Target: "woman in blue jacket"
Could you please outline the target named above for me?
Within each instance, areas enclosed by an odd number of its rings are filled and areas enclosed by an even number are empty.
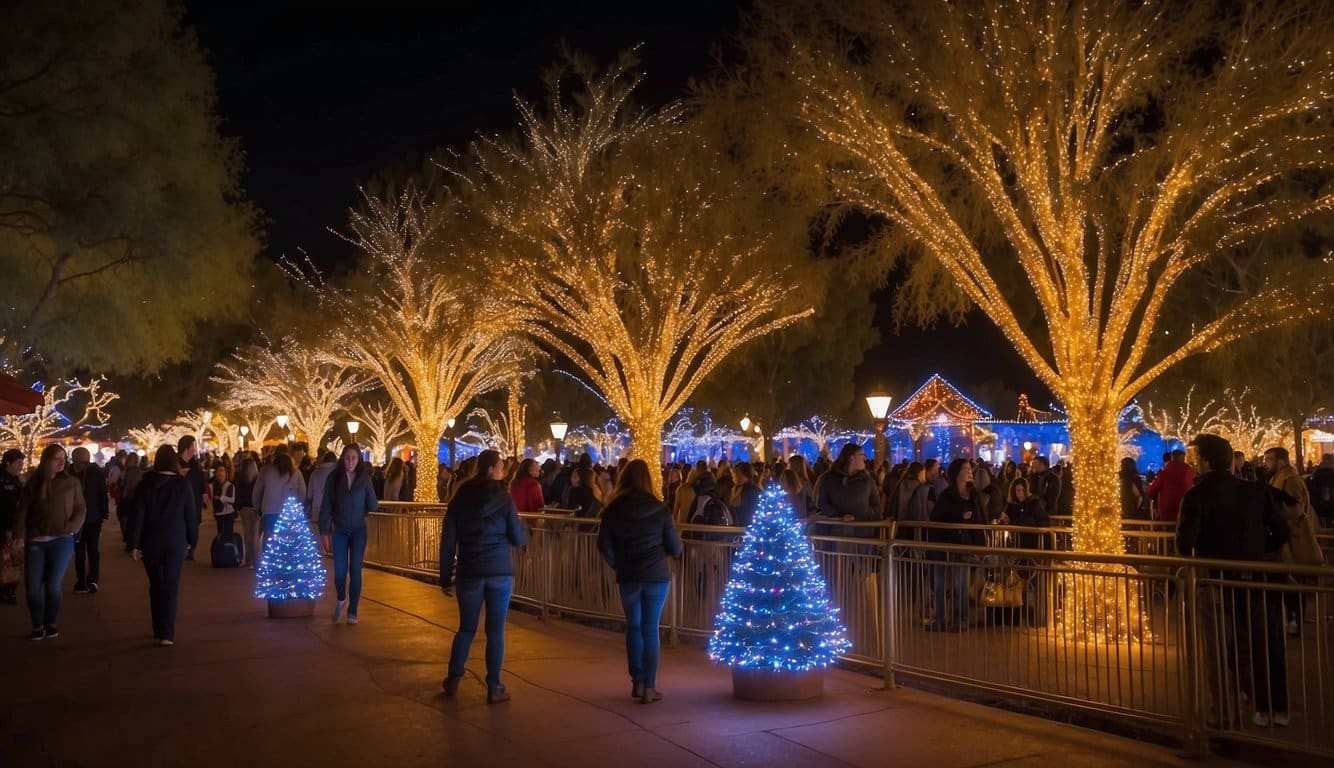
[[[329,475],[323,490],[319,513],[319,526],[325,550],[333,554],[337,601],[331,619],[337,624],[346,608],[346,624],[358,624],[358,608],[362,585],[362,567],[367,544],[366,515],[378,509],[378,502],[370,475],[362,464],[360,446],[353,444],[344,447],[338,466]]]
[[[512,498],[503,482],[505,468],[499,451],[485,450],[477,457],[476,474],[460,486],[449,503],[443,522],[439,557],[441,589],[448,596],[456,578],[460,620],[460,627],[454,639],[448,667],[448,676],[441,682],[447,696],[456,695],[464,673],[469,650],[476,633],[483,603],[486,609],[486,665],[487,701],[492,704],[508,701],[511,697],[499,679],[504,653],[504,627],[513,586],[514,571],[510,548],[524,546],[525,533]]]
[[[660,646],[659,625],[669,586],[670,574],[667,558],[682,553],[682,543],[669,510],[653,493],[650,470],[646,462],[637,459],[630,462],[620,474],[614,494],[603,511],[597,545],[604,558],[615,571],[626,619],[626,644],[629,673],[632,681],[632,696],[646,704],[660,700],[662,696],[655,686]]]

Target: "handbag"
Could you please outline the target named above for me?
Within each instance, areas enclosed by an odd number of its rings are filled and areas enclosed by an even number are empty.
[[[988,580],[983,588],[982,603],[987,607],[995,608],[1012,607],[1022,607],[1024,600],[1023,582],[1014,570],[1007,570],[1002,580]]]
[[[21,546],[12,543],[8,545],[0,544],[0,584],[15,584],[21,580],[23,567],[23,550]]]

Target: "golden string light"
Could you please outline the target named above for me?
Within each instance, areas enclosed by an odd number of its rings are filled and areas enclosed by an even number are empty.
[[[1256,290],[1179,340],[1166,336],[1165,314],[1175,302],[1193,302],[1190,279],[1228,250],[1331,205],[1334,197],[1271,194],[1271,184],[1305,170],[1328,171],[1334,143],[1327,112],[1334,90],[1331,15],[1299,2],[1248,8],[1230,31],[1207,4],[995,0],[980,4],[916,3],[911,20],[900,18],[894,4],[867,3],[771,15],[773,35],[751,47],[760,64],[782,72],[799,110],[800,123],[820,140],[828,176],[841,200],[892,220],[960,291],[989,316],[1068,413],[1075,486],[1075,547],[1084,551],[1122,552],[1117,501],[1118,415],[1135,394],[1188,356],[1211,352],[1241,336],[1324,311],[1332,288],[1329,272],[1302,287],[1266,255],[1257,266],[1265,278]],[[1135,611],[1089,599],[1065,623],[1073,634],[1121,637]],[[1221,63],[1204,75],[1192,59],[1214,32]],[[1159,106],[1163,125],[1134,131],[1148,101]],[[1033,304],[1042,316],[1038,324],[1020,317]],[[1114,599],[1096,584],[1087,594]]]
[[[414,501],[426,503],[436,501],[434,479],[438,463],[438,444],[448,419],[458,416],[473,398],[503,387],[525,371],[532,347],[517,331],[517,316],[492,287],[495,278],[472,269],[459,242],[465,239],[456,209],[440,189],[407,184],[399,194],[372,195],[362,191],[363,208],[352,213],[348,240],[369,258],[373,285],[362,291],[342,290],[306,275],[320,295],[324,310],[335,317],[324,354],[330,360],[368,373],[385,389],[392,404],[406,421],[417,447],[418,480]]]
[[[293,434],[304,435],[314,451],[318,451],[324,435],[333,428],[333,415],[354,396],[371,388],[372,380],[352,367],[329,359],[319,350],[305,346],[292,337],[287,337],[274,344],[262,343],[235,352],[231,361],[218,364],[212,380],[222,386],[224,391],[219,403],[224,410],[241,411],[251,409],[282,412],[288,415]],[[256,439],[262,440],[263,436],[256,432]]]
[[[794,269],[790,258],[774,259],[763,241],[742,236],[726,221],[739,190],[710,165],[721,158],[699,137],[687,137],[678,105],[654,112],[636,110],[629,101],[637,80],[625,58],[599,76],[577,59],[550,80],[545,111],[520,103],[520,137],[516,142],[486,141],[477,146],[481,210],[501,239],[495,250],[511,278],[503,286],[524,320],[525,331],[578,368],[630,430],[633,453],[655,465],[661,458],[661,430],[707,375],[740,346],[811,313],[792,299]],[[569,99],[560,90],[561,74],[575,74],[584,88]]]

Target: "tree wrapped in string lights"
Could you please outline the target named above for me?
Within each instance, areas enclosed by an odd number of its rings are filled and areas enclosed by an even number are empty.
[[[600,75],[582,58],[572,57],[546,75],[547,99],[542,107],[519,102],[520,128],[518,140],[483,140],[475,146],[478,206],[500,240],[492,250],[501,257],[505,272],[522,278],[501,281],[530,335],[578,368],[632,434],[631,452],[655,466],[661,461],[662,429],[710,373],[740,346],[811,313],[799,294],[792,257],[764,236],[769,221],[741,212],[748,209],[741,181],[718,146],[686,125],[679,104],[655,112],[634,107],[630,98],[640,78],[631,72],[633,61],[625,56]],[[572,93],[564,84],[578,82]]]
[[[232,361],[218,364],[213,380],[226,389],[220,403],[225,410],[274,409],[287,415],[293,433],[304,435],[316,451],[333,425],[333,417],[352,397],[371,388],[374,384],[370,377],[341,361],[332,359],[322,350],[310,347],[288,336],[275,345],[265,344],[251,346],[235,353]]]
[[[713,660],[733,668],[735,692],[740,698],[802,698],[820,693],[819,676],[785,678],[824,669],[851,646],[815,559],[813,547],[785,492],[775,486],[765,491],[734,562],[708,649]]]
[[[256,572],[255,597],[267,600],[271,617],[307,616],[313,612],[313,602],[323,594],[325,587],[325,571],[321,553],[312,530],[306,519],[303,503],[295,496],[289,496],[285,501],[273,531],[266,535]]]
[[[0,417],[0,447],[12,447],[21,450],[25,456],[25,464],[34,466],[40,444],[58,437],[71,435],[79,430],[91,430],[101,428],[108,418],[106,407],[120,396],[103,388],[105,378],[100,377],[84,382],[74,379],[59,381],[41,387],[42,403],[34,412]]]
[[[472,268],[474,260],[466,249],[478,238],[467,230],[454,199],[442,187],[409,182],[399,192],[387,191],[379,195],[362,191],[363,209],[351,211],[349,241],[368,258],[370,284],[356,290],[328,284],[312,270],[292,269],[318,292],[324,311],[334,318],[326,356],[339,364],[365,371],[377,380],[407,424],[417,446],[418,478],[436,477],[439,442],[449,419],[458,417],[473,398],[506,386],[530,364],[532,346],[518,331],[515,309],[506,303],[496,283],[526,283],[528,275],[498,279]],[[425,503],[436,502],[434,482],[417,482],[414,501]]]
[[[409,434],[407,423],[392,403],[378,400],[362,403],[350,412],[360,423],[366,434],[357,436],[363,441],[371,455],[371,462],[379,464],[387,463],[389,454],[397,443]]]
[[[1124,546],[1117,511],[1118,416],[1134,395],[1188,356],[1211,352],[1241,336],[1328,310],[1332,284],[1328,261],[1252,247],[1262,236],[1329,209],[1333,198],[1324,187],[1334,143],[1327,111],[1334,80],[1333,18],[1316,2],[1274,3],[1227,10],[1213,4],[991,0],[982,3],[834,4],[813,1],[800,7],[774,5],[749,39],[750,71],[770,71],[765,104],[795,104],[791,127],[824,166],[836,200],[885,221],[882,253],[914,255],[897,296],[900,317],[925,321],[979,307],[1062,404],[1068,417],[1074,476],[1075,547],[1084,551],[1121,552]],[[1197,297],[1206,266],[1222,258],[1257,277],[1224,308],[1203,312]],[[1074,635],[1107,637],[1132,635],[1133,614],[1089,605],[1070,614]]]

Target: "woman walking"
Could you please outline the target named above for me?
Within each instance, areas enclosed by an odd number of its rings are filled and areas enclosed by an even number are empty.
[[[614,569],[626,619],[626,652],[633,697],[647,704],[660,700],[662,696],[655,685],[660,653],[659,625],[670,582],[670,572],[666,558],[681,555],[682,543],[668,508],[653,494],[650,471],[646,462],[636,458],[620,474],[613,496],[603,511],[597,546],[606,562]]]
[[[402,459],[398,457],[394,457],[387,467],[385,474],[383,497],[384,501],[398,501],[402,500],[406,476],[405,465]]]
[[[485,450],[477,458],[475,475],[459,486],[446,511],[443,523],[439,557],[441,589],[448,595],[456,577],[460,627],[454,639],[448,666],[448,676],[441,682],[447,696],[454,696],[458,691],[483,605],[486,609],[486,678],[488,704],[506,702],[511,698],[500,679],[504,650],[504,627],[514,580],[514,571],[510,548],[524,546],[525,533],[513,501],[503,483],[504,465],[497,450]]]
[[[273,463],[262,471],[253,493],[256,506],[260,515],[262,535],[258,552],[252,560],[257,564],[261,558],[265,540],[275,529],[285,501],[291,496],[300,501],[305,498],[306,490],[303,476],[296,469],[292,457],[286,453],[280,453],[274,459]]]
[[[235,505],[242,524],[244,565],[252,569],[257,565],[259,557],[259,535],[260,531],[259,516],[255,507],[253,492],[259,472],[258,465],[252,454],[248,455],[244,457],[239,466],[235,486]]]
[[[370,475],[362,463],[360,447],[354,443],[344,447],[337,467],[329,474],[322,492],[318,526],[326,552],[331,552],[334,559],[334,576],[337,598],[331,621],[337,624],[346,608],[346,624],[358,624],[358,608],[362,585],[362,567],[368,539],[366,515],[377,510],[378,505]]]
[[[32,621],[30,640],[54,639],[59,635],[56,623],[61,605],[62,583],[74,552],[74,535],[81,530],[86,516],[85,500],[80,482],[65,472],[66,456],[65,449],[56,443],[43,449],[39,464],[28,480],[21,494],[18,511],[26,545],[26,559],[24,573],[27,603]]]
[[[171,446],[165,444],[157,450],[151,472],[145,475],[136,494],[135,508],[130,525],[130,543],[134,559],[143,561],[148,576],[151,615],[154,635],[161,646],[174,646],[174,632],[181,574],[187,551],[194,551],[198,540],[198,523],[191,484],[180,473],[179,457]]]

